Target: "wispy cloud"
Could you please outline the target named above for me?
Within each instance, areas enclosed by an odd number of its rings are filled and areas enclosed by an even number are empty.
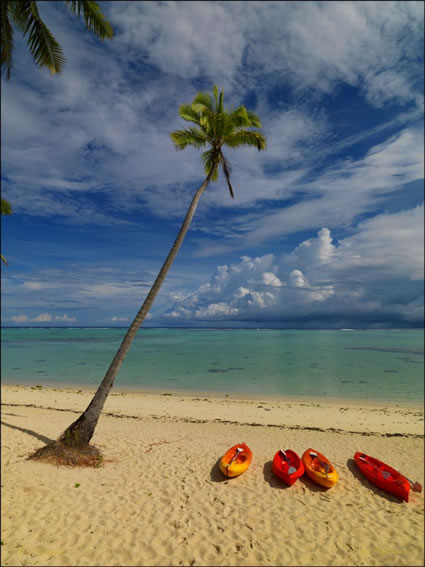
[[[411,257],[418,254],[423,226],[417,217],[422,200],[412,199],[412,185],[423,181],[423,44],[424,4],[419,2],[106,2],[102,7],[115,28],[114,40],[102,43],[84,29],[85,24],[56,2],[39,3],[42,16],[65,50],[65,71],[56,78],[34,65],[22,38],[16,35],[13,80],[2,82],[2,194],[12,202],[14,214],[4,222],[3,248],[10,267],[3,274],[4,317],[21,324],[47,314],[54,320],[65,315],[96,323],[129,321],[155,278],[204,173],[198,150],[176,152],[168,134],[184,124],[178,115],[179,104],[191,101],[197,90],[224,87],[225,104],[244,104],[259,114],[269,146],[265,153],[254,149],[226,150],[231,163],[235,200],[230,199],[224,178],[209,186],[200,203],[189,234],[153,310],[153,323],[162,311],[177,321],[273,316],[273,301],[293,301],[293,316],[320,316],[362,312],[390,319],[391,296],[394,304],[394,318],[414,321],[421,303],[415,286],[422,269]],[[292,250],[300,254],[324,241],[323,226],[340,241],[330,245],[335,261],[318,265],[314,274],[307,262],[281,263],[280,256]],[[196,290],[220,260],[229,269],[220,292]],[[363,292],[350,290],[348,273],[368,282]],[[386,299],[372,289],[371,273],[385,291]],[[165,303],[169,293],[181,297],[170,311]],[[392,199],[398,192],[401,196],[395,208]],[[261,267],[248,268],[256,257]],[[382,261],[379,250],[385,250],[386,260]],[[350,254],[355,249],[361,261]]]

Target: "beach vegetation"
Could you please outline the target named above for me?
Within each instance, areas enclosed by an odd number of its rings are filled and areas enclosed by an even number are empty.
[[[190,104],[182,104],[179,109],[180,118],[193,125],[169,133],[176,150],[183,150],[189,146],[198,149],[205,148],[201,156],[205,174],[205,178],[193,196],[182,225],[174,243],[143,303],[127,331],[102,381],[85,411],[67,428],[57,440],[36,451],[32,458],[50,461],[75,465],[79,464],[78,455],[81,450],[82,464],[87,464],[88,454],[93,461],[93,467],[100,461],[100,451],[90,443],[106,400],[122,364],[138,331],[149,311],[185,238],[201,197],[211,182],[218,181],[219,171],[222,171],[232,199],[235,195],[230,181],[231,166],[223,151],[224,147],[234,148],[251,146],[260,151],[266,149],[266,138],[259,130],[262,126],[259,117],[242,105],[236,108],[226,109],[223,103],[223,91],[219,92],[217,86],[213,86],[212,95],[206,92],[198,92]]]

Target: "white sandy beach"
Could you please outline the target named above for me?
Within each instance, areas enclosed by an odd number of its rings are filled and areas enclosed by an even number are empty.
[[[61,468],[25,459],[30,453],[58,435],[84,410],[94,392],[86,390],[2,386],[2,565],[424,565],[424,494],[412,492],[408,504],[375,488],[358,471],[352,457],[357,449],[387,462],[414,481],[424,482],[424,407],[315,401],[227,398],[111,391],[92,442],[103,450],[106,463],[99,469]],[[271,472],[271,461],[278,448],[292,448],[300,454],[309,446],[320,451],[332,461],[341,477],[337,485],[325,491],[303,476],[289,489]],[[218,460],[230,446],[244,440],[253,451],[253,461],[247,473],[228,481],[218,470]]]

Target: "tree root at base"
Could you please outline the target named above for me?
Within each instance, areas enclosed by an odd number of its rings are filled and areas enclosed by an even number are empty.
[[[38,449],[34,453],[27,457],[28,459],[41,461],[46,463],[60,466],[81,467],[90,467],[97,468],[101,466],[104,460],[100,450],[95,446],[90,445],[83,447],[69,447],[59,441],[56,441]]]

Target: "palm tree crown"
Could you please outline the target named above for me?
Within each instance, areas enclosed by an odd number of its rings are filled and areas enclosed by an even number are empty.
[[[233,148],[245,145],[256,147],[259,151],[266,149],[266,140],[262,132],[246,129],[251,127],[262,128],[261,123],[257,115],[247,110],[243,105],[234,110],[226,111],[223,106],[223,90],[218,95],[218,89],[215,85],[213,89],[214,100],[208,93],[198,92],[191,104],[184,104],[179,107],[179,115],[186,121],[194,123],[197,127],[191,127],[169,133],[177,150],[182,150],[189,146],[200,148],[210,145],[209,149],[201,154],[207,176],[212,171],[211,181],[218,180],[218,169],[221,164],[227,182],[231,197],[234,198],[233,188],[230,182],[231,167],[222,150],[223,145]]]
[[[35,62],[41,67],[47,67],[54,74],[60,72],[65,59],[61,47],[43,21],[39,13],[36,0],[1,0],[0,5],[1,47],[1,67],[2,75],[6,75],[6,80],[10,79],[13,62],[13,53],[14,45],[12,21],[25,37],[29,33],[27,44]],[[111,25],[105,18],[96,2],[89,0],[65,0],[65,5],[75,14],[79,16],[82,9],[86,27],[101,39],[114,37]]]

